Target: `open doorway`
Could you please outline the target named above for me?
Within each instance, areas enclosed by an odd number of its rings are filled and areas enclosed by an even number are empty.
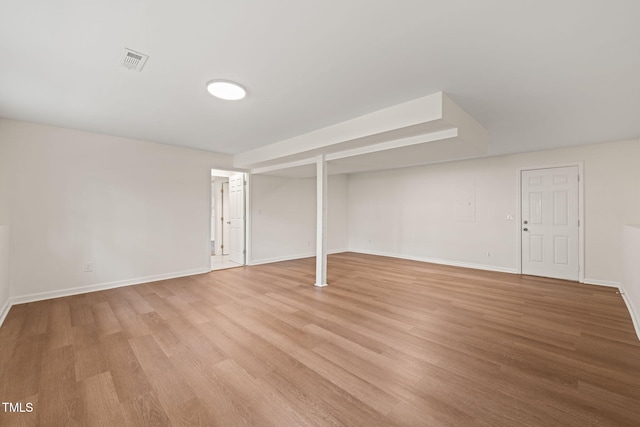
[[[245,264],[245,174],[236,172],[211,169],[211,211],[210,232],[211,248],[211,271],[241,266]]]

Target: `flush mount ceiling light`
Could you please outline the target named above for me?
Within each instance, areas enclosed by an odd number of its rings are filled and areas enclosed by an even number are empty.
[[[218,98],[226,100],[238,100],[244,98],[246,95],[246,90],[242,86],[237,83],[231,81],[223,80],[213,80],[207,83],[207,89],[210,94]]]

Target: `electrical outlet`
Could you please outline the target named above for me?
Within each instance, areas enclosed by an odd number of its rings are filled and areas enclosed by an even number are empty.
[[[84,264],[84,272],[92,272],[93,270],[93,263],[91,262],[87,262],[85,263]]]
[[[491,252],[489,250],[487,253],[487,257],[490,257],[491,256]]]

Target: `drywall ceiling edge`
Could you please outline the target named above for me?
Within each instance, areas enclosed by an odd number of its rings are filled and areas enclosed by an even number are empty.
[[[275,144],[275,148],[260,160],[256,155],[258,149],[243,158],[247,162],[253,157],[252,163],[242,165],[251,168],[253,173],[266,173],[313,163],[316,155],[325,154],[329,160],[360,156],[377,152],[390,151],[414,145],[422,145],[455,138],[480,155],[486,154],[488,149],[488,131],[444,93],[438,93],[369,114]],[[448,158],[406,158],[406,164],[432,163],[434,161],[447,161],[459,158],[454,152]],[[428,118],[423,114],[426,106],[430,107],[431,114]],[[386,168],[381,160],[379,165],[371,165],[372,168]],[[238,166],[238,162],[243,153],[234,157],[234,163]],[[324,136],[329,142],[321,143]],[[402,114],[407,114],[406,120],[402,119]],[[292,143],[295,147],[286,149]]]
[[[298,156],[314,150],[322,150],[323,152],[338,151],[345,148],[337,148],[349,142],[359,140],[359,146],[367,143],[361,139],[437,121],[443,119],[443,92],[433,94],[367,114],[301,135],[258,148],[240,153],[234,156],[234,166],[239,167],[253,167],[262,166],[287,157]],[[351,146],[346,148],[356,148]]]

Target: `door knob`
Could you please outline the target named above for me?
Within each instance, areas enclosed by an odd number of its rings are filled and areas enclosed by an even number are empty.
[[[524,228],[523,231],[526,231],[524,232],[528,231],[528,228]]]
[[[524,222],[525,225],[529,223],[528,222],[526,219]]]

